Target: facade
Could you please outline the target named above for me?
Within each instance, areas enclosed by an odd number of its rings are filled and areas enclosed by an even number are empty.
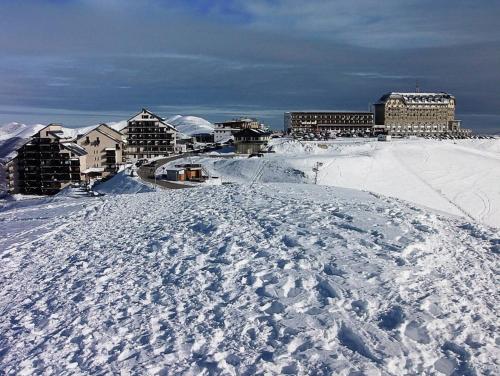
[[[212,133],[197,133],[190,136],[195,139],[196,142],[201,143],[214,143],[214,134]]]
[[[171,125],[166,123],[164,119],[154,114],[146,109],[141,109],[143,110],[129,120],[124,131],[127,141],[126,158],[131,161],[144,158],[151,158],[169,155],[176,152],[177,130]]]
[[[94,177],[100,177],[105,178],[116,173],[120,165],[124,162],[123,158],[125,146],[125,142],[122,133],[111,128],[105,124],[102,124],[97,127],[77,137],[76,143],[87,151],[85,169],[81,171],[87,180]]]
[[[236,153],[243,154],[251,154],[258,153],[262,152],[263,148],[267,145],[271,137],[271,133],[260,129],[251,129],[247,128],[235,133],[234,137],[235,141],[234,142]]]
[[[86,168],[86,158],[87,152],[80,146],[71,141],[70,137],[65,136],[61,125],[54,124],[50,124],[31,137],[25,144],[18,149],[16,159],[16,168],[13,168],[13,178],[17,177],[17,183],[13,181],[9,183],[17,188],[19,192],[24,194],[51,195],[57,193],[62,189],[72,183],[79,183],[81,180],[81,170]]]
[[[331,135],[342,134],[371,134],[374,123],[374,115],[370,112],[340,112],[286,112],[284,115],[284,129],[286,133],[298,135],[303,135],[311,133],[322,133]]]
[[[460,121],[455,119],[456,100],[454,96],[446,93],[397,93],[393,92],[382,96],[378,102],[374,104],[375,120],[376,126],[384,129],[386,133],[398,136],[416,135],[416,136],[449,134],[454,135],[470,135],[470,130],[465,130],[461,129]]]
[[[19,191],[18,183],[19,181],[17,162],[17,158],[13,158],[5,164],[5,168],[6,178],[5,180],[7,184],[6,191],[10,193],[18,193]]]
[[[245,118],[241,118],[228,121],[216,123],[214,125],[214,142],[217,143],[227,142],[228,140],[233,139],[234,134],[238,132],[243,129],[261,129],[261,124],[255,119]]]
[[[17,160],[15,157],[6,160],[0,161],[0,197],[6,193],[14,194],[19,192],[18,183]]]
[[[185,170],[182,168],[174,167],[176,168],[171,168],[167,169],[163,175],[163,179],[171,181],[185,181]]]

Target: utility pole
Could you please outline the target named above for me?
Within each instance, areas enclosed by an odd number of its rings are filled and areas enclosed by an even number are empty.
[[[322,162],[316,162],[312,170],[315,174],[314,180],[314,184],[317,185],[317,183],[319,168],[324,165],[323,164]]]

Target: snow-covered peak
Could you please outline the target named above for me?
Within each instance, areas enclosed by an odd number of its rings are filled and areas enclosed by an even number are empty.
[[[167,123],[171,124],[181,133],[188,135],[192,135],[202,133],[213,133],[214,129],[213,124],[206,120],[202,118],[194,116],[175,115],[167,120]]]
[[[41,124],[36,124],[28,125],[16,122],[12,122],[0,126],[0,141],[15,137],[23,138],[27,138],[31,136],[37,132],[45,126]]]

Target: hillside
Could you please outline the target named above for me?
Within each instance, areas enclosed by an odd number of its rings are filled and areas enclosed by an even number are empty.
[[[211,134],[214,132],[214,128],[213,124],[202,118],[193,116],[187,116],[177,115],[167,119],[167,123],[172,125],[181,133],[187,136],[202,133],[207,133]]]
[[[451,219],[396,200],[352,190],[298,184],[271,184],[155,192],[78,200],[65,198],[14,203],[0,211],[0,284],[0,373],[12,374],[55,373],[84,373],[253,374],[257,373],[360,374],[499,374],[496,325],[498,316],[496,279],[500,234],[463,219]]]
[[[335,141],[314,143],[310,142],[303,143],[279,139],[273,140],[274,153],[258,159],[245,157],[232,159],[222,158],[211,158],[191,159],[204,163],[214,175],[221,176],[224,180],[245,183],[255,180],[256,173],[260,182],[294,182],[313,183],[314,177],[313,168],[317,162],[321,163],[317,179],[319,185],[336,186],[364,190],[399,198],[454,215],[461,216],[500,228],[500,138],[495,139],[453,140],[442,141],[421,139],[384,142],[362,139],[340,139]]]

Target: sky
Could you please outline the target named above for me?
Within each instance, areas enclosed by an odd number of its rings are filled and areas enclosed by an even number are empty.
[[[13,121],[32,123],[59,122],[71,127],[126,119],[145,107],[165,117],[177,114],[201,116],[213,122],[242,115],[256,117],[276,129],[283,128],[283,112],[297,110],[366,110],[385,93],[392,91],[414,91],[417,80],[422,92],[445,91],[457,97],[457,116],[465,126],[481,132],[500,131],[500,22],[500,1],[494,0],[226,0],[0,0],[0,124]]]

